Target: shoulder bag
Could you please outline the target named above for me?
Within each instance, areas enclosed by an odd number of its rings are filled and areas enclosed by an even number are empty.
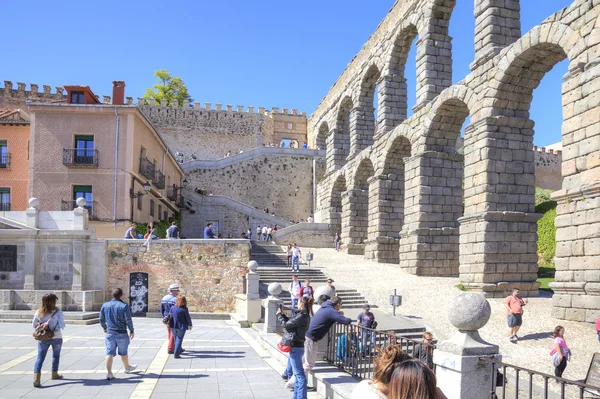
[[[281,352],[288,353],[291,351],[292,346],[293,334],[289,332],[285,332],[281,340],[277,345],[278,348]]]
[[[56,325],[54,329],[50,329],[49,323],[58,310],[58,308],[50,317],[47,322],[41,322],[36,326],[32,335],[34,339],[40,341],[44,342],[53,339],[54,335],[54,330],[56,329]]]
[[[163,324],[167,325],[168,326],[172,326],[172,320],[173,316],[172,315],[172,311],[170,310],[167,316],[164,316],[162,320]]]

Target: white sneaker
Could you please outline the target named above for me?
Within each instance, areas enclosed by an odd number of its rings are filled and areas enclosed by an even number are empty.
[[[114,375],[111,373],[110,373],[106,375],[106,380],[110,380],[115,379]]]
[[[137,367],[137,365],[131,365],[125,369],[124,372],[124,373],[129,374],[133,372]]]

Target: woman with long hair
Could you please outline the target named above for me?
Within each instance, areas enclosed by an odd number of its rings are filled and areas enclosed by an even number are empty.
[[[62,335],[62,331],[65,327],[64,316],[62,311],[56,307],[56,302],[58,298],[54,293],[43,294],[41,307],[36,312],[33,319],[32,326],[35,329],[39,324],[48,322],[48,327],[54,334],[52,339],[45,341],[38,341],[38,352],[37,359],[34,366],[34,376],[33,387],[41,387],[41,369],[49,348],[52,347],[52,365],[51,369],[52,373],[51,380],[58,380],[64,377],[58,373],[61,349],[63,341]]]
[[[419,360],[411,359],[395,364],[390,384],[390,392],[387,397],[390,399],[440,399],[444,398],[444,394],[438,395],[439,392],[436,387],[436,378],[432,370]]]
[[[555,355],[557,358],[554,363],[555,367],[555,376],[562,378],[563,373],[567,365],[567,361],[570,357],[570,351],[564,338],[565,331],[564,327],[559,325],[555,327],[553,334],[553,348],[550,354],[554,359]]]
[[[390,383],[394,369],[394,365],[410,359],[410,357],[402,350],[400,345],[389,345],[381,349],[377,348],[377,354],[374,359],[374,365],[373,380],[364,380],[357,384],[352,393],[352,399],[387,399],[390,391]]]
[[[174,358],[179,359],[183,351],[182,344],[186,331],[191,330],[192,328],[192,323],[188,308],[187,307],[187,301],[185,296],[181,295],[177,298],[175,305],[171,307],[172,321],[172,332],[175,338]]]
[[[278,319],[285,329],[287,333],[291,333],[292,337],[292,347],[288,359],[288,369],[291,369],[294,377],[294,390],[293,399],[307,399],[307,381],[303,366],[302,359],[304,352],[305,335],[310,323],[310,297],[302,297],[298,304],[297,310],[293,315],[292,320],[283,313],[281,308],[278,309],[277,314]]]

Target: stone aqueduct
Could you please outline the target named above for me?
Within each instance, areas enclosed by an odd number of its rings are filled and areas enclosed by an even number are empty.
[[[398,1],[309,118],[309,142],[327,150],[327,172],[317,189],[317,220],[330,223],[331,229],[341,231],[345,251],[381,262],[398,263],[400,267],[419,275],[458,275],[467,289],[501,297],[509,287],[518,287],[528,295],[537,295],[537,219],[534,204],[535,185],[533,144],[534,124],[529,115],[532,93],[544,76],[557,63],[568,57],[569,67],[562,84],[563,136],[562,189],[552,194],[558,205],[556,223],[557,228],[556,277],[553,314],[558,318],[591,321],[600,315],[600,0],[577,0],[522,36],[520,29],[520,5],[518,0],[475,0],[475,56],[469,76],[452,86],[452,46],[448,31],[455,0]],[[409,48],[417,39],[417,104],[411,117],[407,119],[407,87],[404,72]],[[465,131],[465,155],[457,153],[454,144],[467,117],[471,120]],[[378,113],[375,121],[373,104],[377,87]]]

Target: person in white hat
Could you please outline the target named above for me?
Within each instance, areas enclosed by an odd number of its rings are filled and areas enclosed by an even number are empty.
[[[170,313],[171,307],[175,305],[178,297],[180,293],[180,288],[178,284],[171,284],[169,287],[169,293],[162,298],[161,303],[161,313],[164,318]],[[166,327],[168,331],[168,353],[173,355],[175,347],[175,337],[172,333],[171,327],[168,324]]]

